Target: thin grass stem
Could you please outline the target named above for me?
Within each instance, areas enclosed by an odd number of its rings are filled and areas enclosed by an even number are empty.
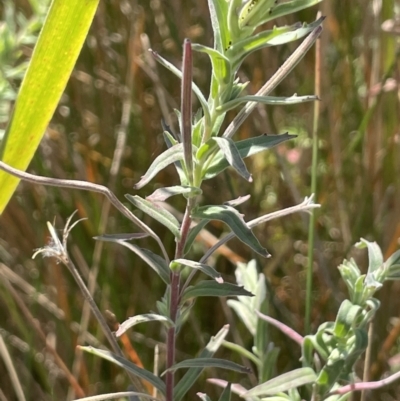
[[[312,281],[314,257],[315,231],[315,210],[311,210],[310,214],[308,232],[308,262],[306,276],[306,294],[305,317],[305,334],[309,334],[311,329],[311,315],[312,293]],[[314,105],[312,138],[312,157],[311,180],[311,191],[315,197],[317,193],[318,143],[318,130],[320,110],[320,102],[315,100]],[[321,50],[320,39],[316,39],[315,56],[315,79],[314,88],[315,94],[318,98],[320,97],[321,75]],[[318,14],[316,18],[320,18]]]

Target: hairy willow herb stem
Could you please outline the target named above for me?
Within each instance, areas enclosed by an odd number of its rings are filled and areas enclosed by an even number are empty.
[[[193,185],[193,161],[192,138],[192,50],[190,41],[186,39],[184,42],[182,79],[181,98],[181,124],[182,130],[181,134],[186,172],[189,185]],[[177,327],[176,323],[180,300],[180,284],[181,276],[179,270],[172,269],[170,275],[171,280],[170,289],[170,318],[174,325],[167,330],[167,369],[169,369],[175,364],[175,343]],[[183,250],[185,245],[191,222],[190,214],[195,201],[189,197],[180,230],[181,237],[177,242],[175,254],[175,259],[181,258],[183,254]],[[174,370],[168,370],[166,376],[166,401],[173,401],[174,397]]]

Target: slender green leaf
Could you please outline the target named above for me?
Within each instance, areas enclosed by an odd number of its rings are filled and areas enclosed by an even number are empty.
[[[286,391],[290,389],[299,387],[304,385],[313,383],[317,378],[317,376],[313,369],[307,367],[296,369],[284,374],[283,374],[268,381],[253,388],[244,394],[245,397],[258,396],[266,396],[270,395],[272,396],[278,393]]]
[[[123,358],[108,351],[104,350],[97,349],[90,346],[88,347],[79,347],[84,351],[100,357],[113,363],[117,365],[139,377],[147,381],[159,390],[163,394],[165,395],[165,383],[158,377],[153,374],[153,373],[139,367],[133,363]]]
[[[265,134],[255,137],[235,142],[237,148],[241,157],[244,158],[248,157],[263,151],[281,143],[290,139],[296,138],[296,136],[287,133],[280,135],[269,135]],[[203,173],[204,179],[209,179],[214,177],[227,168],[229,164],[222,151],[219,151],[210,165]]]
[[[269,380],[276,374],[278,359],[280,352],[280,348],[275,347],[272,343],[268,350],[263,353],[262,358],[260,370],[258,372],[259,382],[264,382]]]
[[[105,234],[98,236],[92,237],[96,240],[104,241],[109,242],[130,241],[131,240],[140,239],[148,237],[150,235],[147,233],[121,233],[119,234]]]
[[[241,0],[230,0],[229,2],[228,15],[228,32],[229,32],[231,36],[231,40],[234,42],[235,41],[239,38],[241,34],[239,26],[238,16],[237,12],[242,6],[243,1]],[[229,45],[231,44],[230,42]]]
[[[291,26],[275,27],[271,30],[265,30],[255,35],[246,35],[244,39],[234,42],[226,54],[230,59],[232,64],[235,70],[239,67],[245,58],[250,54],[255,51],[273,45],[269,43],[275,39],[275,38],[285,34],[285,33],[292,32],[302,26],[300,24],[296,24]]]
[[[357,247],[361,249],[367,247],[368,251],[368,257],[369,261],[368,272],[370,274],[374,272],[380,268],[383,264],[383,256],[380,248],[376,242],[371,242],[361,238],[359,243],[356,244]]]
[[[170,269],[173,270],[180,265],[186,266],[191,268],[193,269],[197,269],[201,271],[208,276],[214,279],[215,279],[215,281],[219,283],[223,283],[224,281],[219,273],[212,267],[211,266],[194,261],[185,259],[176,259],[170,262]]]
[[[51,5],[20,89],[10,121],[0,147],[0,160],[20,170],[26,170],[38,146],[63,92],[81,49],[100,0],[54,0]],[[0,214],[2,213],[20,180],[0,170]]]
[[[400,265],[400,250],[399,250],[394,253],[386,260],[385,264],[387,267],[396,265]]]
[[[228,360],[213,358],[196,358],[192,359],[188,359],[178,363],[174,365],[170,368],[165,371],[161,376],[163,376],[166,372],[170,371],[174,371],[178,369],[185,368],[205,368],[209,367],[226,369],[242,373],[251,373],[251,370],[248,368]]]
[[[218,51],[222,53],[223,51],[228,45],[230,39],[230,35],[227,24],[228,6],[228,2],[219,0],[208,0],[208,5],[210,13],[211,21],[214,37],[214,48]]]
[[[79,401],[107,401],[113,399],[125,399],[125,397],[128,397],[128,399],[139,399],[146,398],[150,399],[155,400],[157,401],[158,399],[149,394],[141,393],[131,391],[127,391],[125,392],[112,393],[102,394],[81,398],[79,398]]]
[[[174,389],[174,401],[181,401],[182,399],[189,389],[191,389],[194,383],[200,375],[203,369],[204,368],[199,367],[194,368],[190,368],[185,374],[182,378],[177,384]],[[228,324],[219,331],[215,337],[212,337],[207,345],[200,354],[198,358],[208,358],[212,357],[219,348],[228,333],[229,329]]]
[[[150,216],[169,229],[173,233],[175,237],[179,239],[181,235],[180,230],[180,225],[177,219],[169,212],[165,209],[156,204],[146,200],[137,195],[133,196],[129,194],[126,194],[125,197],[134,205],[139,209]]]
[[[149,250],[141,248],[133,244],[122,241],[118,241],[118,243],[124,246],[132,251],[136,254],[156,272],[164,282],[168,285],[170,282],[170,271],[164,259],[158,255]]]
[[[223,341],[223,346],[228,349],[238,353],[239,354],[243,357],[248,359],[256,365],[257,369],[261,369],[261,362],[259,358],[254,354],[242,346],[228,341]]]
[[[245,222],[243,218],[235,208],[223,205],[212,205],[210,206],[197,207],[192,212],[192,217],[196,218],[222,221],[228,225],[237,238],[243,242],[256,252],[265,258],[270,256],[266,249],[264,249]]]
[[[252,183],[252,178],[250,173],[249,173],[245,164],[237,148],[235,143],[232,139],[228,138],[218,137],[211,138],[216,142],[223,153],[225,158],[228,162],[238,173],[240,175],[248,181]]]
[[[169,165],[177,161],[181,161],[184,157],[183,152],[183,144],[178,144],[173,146],[166,150],[156,158],[150,166],[145,175],[141,177],[141,179],[134,187],[136,190],[141,188],[151,181],[151,179],[155,177],[158,172],[159,172]]]
[[[184,195],[186,197],[193,196],[197,196],[202,194],[202,190],[200,188],[189,186],[173,186],[167,187],[157,189],[150,195],[146,197],[146,200],[153,202],[163,202],[172,196],[180,194]]]
[[[239,25],[242,29],[247,27],[251,27],[253,29],[267,22],[277,18],[285,15],[294,13],[301,10],[312,6],[322,1],[323,0],[295,0],[283,3],[277,4],[271,0],[268,0],[272,3],[270,7],[264,7],[264,2],[258,2],[245,16],[243,12],[239,17]]]
[[[385,278],[387,280],[398,280],[400,277],[400,250],[398,250],[387,259],[385,263],[385,271],[386,269]]]
[[[184,292],[182,296],[182,303],[192,298],[197,297],[205,297],[214,296],[218,297],[237,296],[254,296],[253,294],[242,287],[229,283],[218,283],[213,280],[207,280],[198,282],[195,286],[189,286]]]
[[[289,105],[306,102],[319,100],[318,97],[313,95],[301,96],[294,95],[289,97],[280,97],[262,96],[258,96],[246,95],[248,96],[243,96],[230,101],[216,108],[221,112],[226,112],[238,106],[242,103],[253,101],[264,104],[277,105]]]
[[[298,23],[291,26],[275,27],[271,30],[263,31],[255,35],[252,35],[244,39],[234,43],[232,47],[228,50],[227,55],[231,60],[232,64],[236,70],[248,55],[257,50],[267,47],[285,44],[301,38],[323,23],[324,17],[323,17],[309,24],[304,24]]]
[[[193,62],[192,51],[192,45],[189,39],[185,39],[184,44],[182,68],[181,97],[181,135],[183,147],[185,166],[189,183],[193,183],[193,163],[192,130],[192,74],[192,66]]]

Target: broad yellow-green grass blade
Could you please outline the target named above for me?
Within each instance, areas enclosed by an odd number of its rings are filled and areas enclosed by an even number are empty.
[[[64,90],[83,44],[100,0],[53,0],[43,27],[38,39],[31,61],[21,86],[11,118],[3,140],[0,146],[0,160],[21,170],[26,170],[37,148]],[[0,214],[2,213],[18,184],[19,180],[0,170]]]

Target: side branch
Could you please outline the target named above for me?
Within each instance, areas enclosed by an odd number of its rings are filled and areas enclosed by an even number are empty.
[[[106,187],[101,185],[78,180],[58,179],[34,175],[14,168],[1,161],[0,162],[0,169],[22,180],[36,184],[40,184],[50,186],[69,188],[95,192],[103,194],[119,211],[139,228],[150,235],[157,242],[161,249],[166,262],[169,264],[170,261],[166,250],[161,240],[154,231],[139,219],[125,206],[121,203],[113,192]]]

